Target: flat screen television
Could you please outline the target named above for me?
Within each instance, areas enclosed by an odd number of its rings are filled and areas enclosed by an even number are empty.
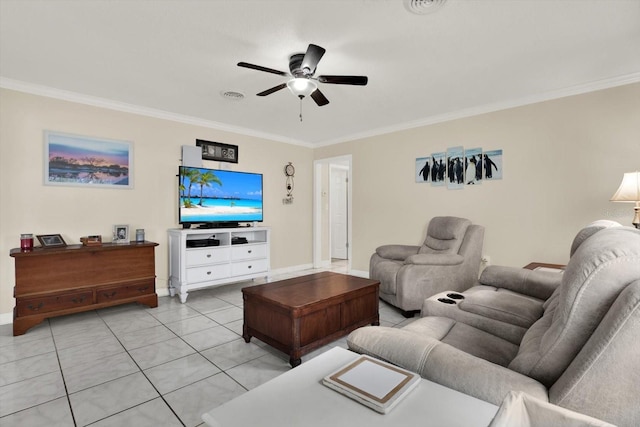
[[[236,227],[240,223],[263,221],[263,174],[180,166],[178,178],[179,192],[179,223],[185,228],[189,228],[194,225],[198,225],[202,228],[217,227]]]

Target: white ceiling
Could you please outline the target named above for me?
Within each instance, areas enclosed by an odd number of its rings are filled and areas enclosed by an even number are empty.
[[[194,123],[309,146],[329,144],[468,115],[633,82],[640,81],[640,0],[449,0],[435,14],[419,15],[408,13],[401,0],[0,0],[0,86],[8,87]],[[288,72],[288,56],[305,52],[310,42],[327,49],[315,74],[368,75],[368,86],[319,85],[331,104],[318,108],[310,98],[303,101],[303,123],[299,119],[300,101],[286,89],[262,98],[254,94],[286,81],[285,77],[235,66],[240,60]],[[221,97],[223,91],[239,91],[246,96],[241,102]]]

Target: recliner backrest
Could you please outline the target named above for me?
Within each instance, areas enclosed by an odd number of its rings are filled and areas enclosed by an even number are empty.
[[[640,340],[640,279],[626,287],[620,294],[588,341],[569,366],[549,390],[549,402],[605,420],[621,426],[640,426]]]
[[[467,228],[471,225],[471,221],[467,219],[447,216],[448,217],[436,217],[432,218],[428,226],[426,239],[418,252],[422,254],[427,253],[448,254],[446,253],[457,254],[463,242]]]
[[[510,363],[509,368],[536,379],[549,388],[560,376],[586,343],[622,290],[632,282],[640,278],[640,231],[626,227],[614,228],[602,230],[583,242],[568,263],[557,295],[546,308],[544,315],[526,332],[521,342],[518,354]]]
[[[623,227],[620,223],[614,221],[608,220],[598,220],[589,224],[580,230],[573,239],[572,244],[570,250],[570,258],[574,254],[580,245],[587,239],[599,231],[607,228],[616,227]]]

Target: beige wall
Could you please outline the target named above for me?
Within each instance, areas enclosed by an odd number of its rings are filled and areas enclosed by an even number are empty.
[[[388,243],[421,244],[429,218],[438,215],[464,216],[486,227],[485,250],[493,264],[521,266],[533,260],[566,264],[571,241],[580,227],[596,219],[611,219],[630,225],[633,214],[632,204],[608,202],[620,183],[623,173],[640,169],[640,83],[575,96],[325,147],[315,150],[315,160],[347,154],[353,155],[353,257],[353,270],[368,271],[368,259],[377,246]],[[459,145],[469,148],[504,149],[504,179],[457,191],[414,182],[414,160]]]
[[[168,273],[167,229],[177,227],[177,200],[176,177],[181,155],[181,145],[194,145],[197,138],[239,145],[239,164],[230,164],[229,169],[264,173],[265,225],[272,228],[271,267],[277,269],[312,264],[312,194],[312,150],[308,148],[201,127],[100,108],[2,89],[0,95],[0,254],[0,321],[10,321],[14,303],[13,296],[14,276],[13,259],[9,257],[10,248],[19,247],[19,233],[47,234],[60,233],[69,244],[78,243],[82,235],[101,234],[105,241],[110,241],[113,224],[129,224],[131,230],[144,227],[147,239],[160,243],[156,250],[156,273],[159,292],[166,292]],[[134,190],[43,186],[43,130],[48,130],[134,142]],[[286,195],[283,167],[290,160],[296,167],[294,205],[283,205],[282,200]],[[204,161],[204,167],[218,168],[221,163]]]
[[[98,234],[110,237],[112,224],[129,224],[131,229],[145,228],[147,239],[161,243],[155,252],[159,292],[166,291],[168,271],[166,229],[177,226],[175,181],[181,145],[193,145],[196,138],[238,144],[240,163],[230,169],[264,173],[265,224],[272,227],[272,269],[295,268],[312,263],[312,160],[352,154],[353,215],[352,268],[360,272],[368,271],[368,258],[378,245],[389,243],[418,244],[422,241],[428,219],[436,215],[461,215],[486,226],[485,253],[491,256],[492,264],[521,265],[533,260],[566,263],[570,241],[581,226],[596,219],[607,218],[630,224],[633,206],[607,201],[618,187],[623,173],[640,169],[640,84],[635,84],[315,149],[291,145],[253,137],[6,90],[0,90],[0,254],[0,322],[12,319],[14,270],[9,250],[19,245],[19,233],[61,233],[68,243],[78,243],[81,235]],[[44,129],[134,142],[134,190],[121,190],[43,186],[43,133]],[[457,191],[415,183],[414,159],[457,145],[504,150],[504,179]],[[286,195],[283,165],[290,161],[296,166],[294,205],[282,205],[282,198]],[[219,167],[217,162],[205,162],[205,167]]]

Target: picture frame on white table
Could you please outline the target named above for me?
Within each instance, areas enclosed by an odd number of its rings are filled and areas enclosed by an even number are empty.
[[[397,404],[420,383],[420,375],[374,358],[364,355],[322,379],[324,385],[380,413],[385,414],[392,410]]]

